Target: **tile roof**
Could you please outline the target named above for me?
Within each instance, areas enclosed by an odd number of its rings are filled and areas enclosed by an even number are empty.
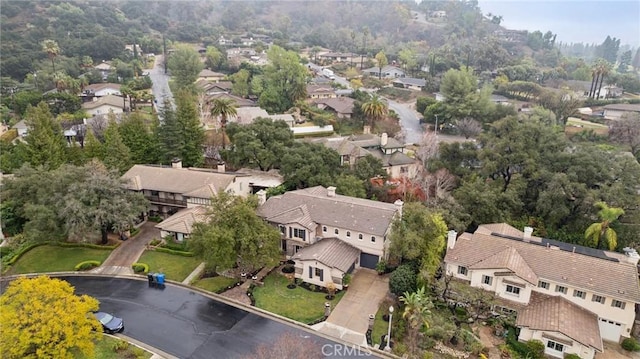
[[[209,198],[214,194],[224,190],[235,180],[236,174],[219,173],[187,168],[177,168],[153,166],[141,165],[135,165],[125,173],[122,178],[127,181],[127,188],[133,190],[151,190],[182,194],[189,197]]]
[[[347,114],[352,114],[353,112],[355,101],[354,99],[347,97],[338,97],[336,98],[329,98],[313,99],[312,101],[317,104],[323,104],[326,106],[331,108],[338,113]]]
[[[399,78],[393,81],[394,83],[405,84],[414,86],[418,86],[422,87],[426,86],[426,81],[425,79],[404,77],[405,78]]]
[[[96,84],[91,84],[84,87],[83,90],[98,91],[109,88],[114,89],[119,91],[121,88],[121,84],[111,83],[94,83]]]
[[[208,69],[203,69],[198,75],[198,77],[224,77],[225,75],[221,73],[215,72]]]
[[[207,214],[207,208],[203,206],[199,206],[181,210],[158,224],[154,227],[164,231],[178,233],[191,234],[195,223],[208,221],[206,220],[210,217]]]
[[[104,105],[108,105],[120,108],[124,108],[124,97],[114,95],[110,94],[105,96],[100,97],[93,101],[86,102],[82,104],[82,108],[87,109],[94,109]]]
[[[530,305],[518,312],[516,325],[520,327],[527,327],[533,330],[556,332],[561,333],[574,340],[586,346],[589,346],[601,352],[603,351],[603,345],[599,330],[598,315],[579,306],[560,296],[550,296],[534,292],[531,295]]]
[[[360,250],[343,241],[336,238],[325,238],[309,246],[302,248],[294,255],[292,259],[297,260],[316,260],[330,267],[338,269],[344,272],[348,271],[358,258],[360,254]]]
[[[537,285],[538,279],[536,275],[528,265],[525,259],[520,255],[516,249],[512,247],[508,247],[502,251],[497,253],[470,266],[471,269],[499,269],[504,268],[508,269],[524,280],[534,285]]]
[[[308,95],[317,94],[323,94],[327,93],[331,94],[335,93],[335,90],[329,85],[307,84],[306,89]]]
[[[258,214],[269,221],[277,223],[290,223],[289,221],[303,221],[306,225],[319,224],[329,225],[343,228],[358,232],[369,233],[383,237],[393,220],[397,207],[393,204],[345,196],[337,194],[333,197],[329,197],[327,188],[318,186],[305,189],[287,192],[281,195],[270,197],[258,210]],[[309,213],[309,220],[304,216]]]
[[[573,287],[614,297],[640,303],[640,287],[638,281],[638,271],[636,265],[629,262],[624,254],[606,251],[599,251],[575,245],[575,253],[570,249],[561,249],[554,245],[544,245],[548,243],[560,243],[533,236],[526,242],[522,240],[524,233],[506,224],[495,224],[481,225],[474,234],[466,233],[459,237],[452,249],[447,249],[445,261],[467,266],[472,266],[500,253],[513,253],[504,251],[513,248],[524,261],[535,275],[541,278],[560,283],[565,283]],[[516,259],[512,259],[510,263],[503,263],[519,269],[523,273],[527,272]]]
[[[209,95],[206,98],[207,101],[211,101],[214,99],[229,99],[235,101],[235,106],[238,107],[246,107],[255,106],[256,104],[254,101],[247,99],[242,98],[237,96],[226,93],[219,93],[215,94]]]

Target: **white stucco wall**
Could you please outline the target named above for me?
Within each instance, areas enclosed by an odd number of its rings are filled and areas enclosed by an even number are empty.
[[[585,346],[558,332],[553,332],[535,331],[528,328],[522,328],[519,335],[518,340],[523,342],[531,340],[539,340],[545,344],[545,354],[553,357],[562,358],[558,353],[550,350],[546,347],[549,340],[554,340],[543,337],[544,332],[550,336],[561,339],[565,342],[571,342],[573,345],[567,345],[563,342],[564,348],[563,353],[568,354],[573,353],[578,355],[583,359],[593,359],[595,355],[595,351],[592,347]]]
[[[338,238],[351,245],[359,249],[365,253],[379,256],[383,256],[384,252],[384,236],[376,235],[370,233],[358,232],[340,227],[338,227],[327,225],[321,225],[319,236],[326,238],[331,238],[333,237]],[[372,237],[375,237],[375,242],[370,241]],[[362,234],[363,239],[359,239],[360,234]],[[338,234],[334,233],[337,228]],[[327,231],[323,231],[325,227]],[[350,232],[350,236],[346,235]]]
[[[296,271],[295,278],[301,278],[304,282],[324,287],[326,286],[328,282],[333,281],[339,291],[343,288],[342,283],[343,272],[335,268],[329,267],[317,261],[306,261],[296,260],[295,268],[302,268],[302,274]],[[316,277],[315,268],[319,268],[323,270],[323,280],[321,281],[319,276]],[[309,272],[313,272],[310,279]]]

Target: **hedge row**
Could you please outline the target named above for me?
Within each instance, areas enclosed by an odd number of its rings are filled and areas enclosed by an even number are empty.
[[[132,268],[135,273],[141,273],[146,274],[149,272],[149,268],[148,264],[144,263],[138,263],[140,262],[132,264]]]
[[[108,246],[104,245],[99,245],[87,243],[82,243],[60,242],[47,242],[43,244],[47,244],[54,245],[64,247],[81,247],[86,248],[112,250],[116,248],[121,244],[119,243],[112,245]]]
[[[6,261],[5,265],[8,266],[12,265],[23,255],[27,252],[36,247],[47,244],[49,244],[45,242],[41,243],[33,243],[18,249],[18,250],[12,253],[11,252],[11,257]]]
[[[183,256],[187,257],[191,257],[195,255],[194,254],[193,252],[183,251],[174,250],[166,248],[159,247],[154,249],[155,251],[165,253]]]
[[[32,249],[39,246],[46,245],[53,245],[63,247],[80,247],[98,249],[105,249],[112,250],[116,248],[119,244],[111,246],[105,246],[86,243],[74,243],[60,242],[46,241],[44,242],[32,243],[17,250],[8,254],[9,258],[6,260],[5,265],[8,266],[12,265],[23,255]]]
[[[74,270],[77,271],[92,269],[101,265],[101,261],[91,260],[87,260],[89,261],[85,261],[81,262],[74,267]]]

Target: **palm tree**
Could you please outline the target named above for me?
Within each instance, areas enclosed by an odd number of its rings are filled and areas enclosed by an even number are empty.
[[[362,110],[364,114],[370,121],[370,126],[373,128],[375,121],[380,119],[384,117],[388,112],[388,108],[386,103],[377,95],[373,95],[370,100],[362,104]]]
[[[226,146],[225,139],[226,134],[225,133],[226,126],[229,116],[233,116],[237,115],[237,111],[235,105],[235,101],[230,99],[225,99],[222,98],[218,99],[214,99],[212,103],[211,111],[211,115],[215,117],[220,116],[220,121],[222,132],[222,146],[223,150]]]
[[[606,61],[602,61],[600,67],[600,83],[598,89],[597,97],[595,98],[599,99],[600,98],[600,94],[604,79],[609,73],[611,69],[611,65]]]
[[[622,215],[624,214],[624,210],[622,208],[610,207],[604,202],[598,202],[594,205],[599,209],[598,216],[602,222],[597,222],[590,225],[585,232],[585,238],[589,243],[599,249],[606,245],[609,250],[614,250],[617,245],[617,233],[609,226],[614,222]]]
[[[598,70],[597,65],[595,65],[592,69],[592,80],[588,97],[591,98],[593,98],[599,77],[600,74]]]
[[[55,58],[59,55],[60,51],[59,45],[56,41],[48,39],[49,40],[44,40],[42,43],[42,47],[43,51],[47,53],[48,56],[51,60],[54,74],[56,73],[55,66]]]
[[[417,347],[417,336],[419,332],[423,327],[428,328],[429,324],[427,317],[430,312],[431,303],[425,294],[425,288],[423,286],[415,292],[409,293],[405,291],[404,295],[399,299],[404,305],[402,316],[407,322],[409,334],[408,338],[411,351],[414,352]]]

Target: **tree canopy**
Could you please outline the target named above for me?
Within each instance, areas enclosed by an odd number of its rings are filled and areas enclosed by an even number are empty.
[[[77,350],[88,357],[94,356],[94,341],[100,337],[102,328],[99,322],[91,313],[98,310],[99,302],[94,298],[85,295],[81,296],[74,294],[74,289],[68,282],[44,276],[33,278],[20,277],[11,282],[0,299],[0,320],[3,332],[0,338],[0,352],[3,358],[11,359],[26,358],[55,358],[68,359],[75,358]]]
[[[305,98],[306,94],[307,69],[300,62],[298,54],[292,51],[288,51],[276,45],[270,47],[267,53],[269,64],[264,68],[263,83],[263,91],[260,93],[259,100],[260,107],[264,108],[270,113],[281,113],[291,108],[299,100]]]
[[[200,59],[198,52],[192,47],[188,45],[178,45],[173,53],[168,57],[168,67],[178,88],[191,88],[196,80],[198,75],[204,66]]]

